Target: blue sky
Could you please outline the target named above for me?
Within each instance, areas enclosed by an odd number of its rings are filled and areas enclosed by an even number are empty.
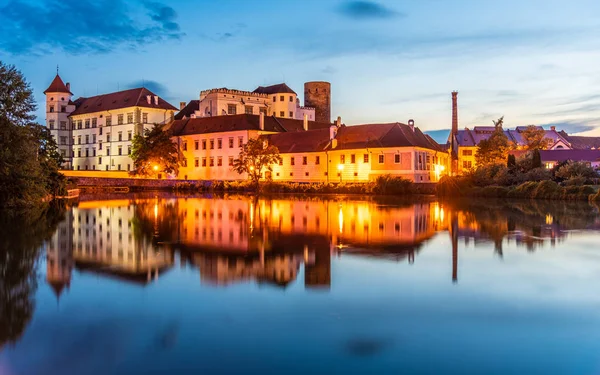
[[[175,104],[197,98],[201,89],[219,87],[253,90],[257,86],[285,81],[301,95],[304,81],[326,80],[332,83],[332,117],[340,115],[346,124],[415,120],[416,125],[427,131],[450,128],[450,91],[459,90],[459,127],[490,124],[504,114],[506,126],[536,124],[548,126],[552,124],[571,133],[600,134],[600,3],[592,0],[507,0],[500,2],[484,0],[409,0],[349,1],[345,0],[259,1],[217,0],[190,1],[56,0],[0,0],[0,61],[18,66],[32,84],[38,103],[43,103],[43,91],[53,78],[58,63],[62,78],[71,83],[75,96],[88,96],[145,84]]]

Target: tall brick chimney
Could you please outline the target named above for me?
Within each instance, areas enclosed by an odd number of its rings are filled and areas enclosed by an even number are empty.
[[[457,98],[458,92],[453,90],[452,95],[452,132],[451,130],[452,135],[457,135],[458,133],[458,115]]]

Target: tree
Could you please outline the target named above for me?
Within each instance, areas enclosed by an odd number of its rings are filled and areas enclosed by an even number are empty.
[[[525,148],[530,151],[537,150],[543,150],[548,148],[551,139],[546,138],[546,133],[544,129],[533,125],[528,125],[526,129],[521,132],[522,137],[525,142]]]
[[[515,155],[511,154],[508,155],[507,163],[507,167],[511,170],[513,170],[516,166],[516,159]]]
[[[541,157],[539,149],[533,149],[532,154],[532,167],[533,169],[542,167],[542,164]]]
[[[492,120],[492,121],[494,125],[497,130],[500,129],[501,131],[503,127],[503,123],[504,115],[497,120]]]
[[[46,128],[38,124],[33,123],[35,106],[32,92],[21,73],[12,66],[7,66],[0,62],[0,207],[6,207],[27,206],[39,203],[51,193],[59,192],[64,186],[64,177],[58,171],[60,156],[56,149],[56,144]]]
[[[587,164],[583,162],[570,162],[558,168],[554,176],[559,179],[568,180],[574,178],[579,178],[584,180],[595,179],[599,177],[598,173],[592,167]]]
[[[478,166],[484,166],[492,164],[505,164],[508,156],[508,152],[512,147],[511,143],[503,132],[502,127],[503,118],[501,118],[497,121],[494,121],[496,128],[494,132],[490,137],[479,142],[476,154],[476,161]]]
[[[267,145],[260,139],[249,139],[240,152],[238,157],[233,162],[233,170],[240,174],[247,173],[255,186],[258,189],[260,179],[262,178],[263,171],[272,171],[272,164],[279,163],[282,159],[276,146],[271,145]]]
[[[140,176],[155,176],[159,173],[174,174],[178,173],[180,162],[179,151],[177,145],[171,140],[171,132],[164,129],[164,125],[155,124],[152,129],[145,129],[143,135],[136,134],[132,141],[132,148],[131,157],[134,162],[134,169],[130,174]]]

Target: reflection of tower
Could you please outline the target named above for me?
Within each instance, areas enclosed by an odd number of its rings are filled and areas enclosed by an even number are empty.
[[[305,288],[311,288],[320,287],[325,288],[329,288],[331,284],[331,254],[328,246],[318,246],[315,251],[315,258],[313,264],[306,264],[305,269]]]
[[[314,82],[306,82],[304,85],[304,102],[305,106],[315,108],[315,122],[331,123],[331,86],[330,82],[316,81]]]
[[[72,238],[73,218],[71,212],[67,212],[65,220],[59,224],[57,229],[53,237],[50,241],[47,247],[47,264],[46,279],[48,283],[54,291],[58,300],[65,287],[69,288],[71,279],[71,273],[73,266],[73,255]]]
[[[450,233],[452,245],[452,280],[455,284],[458,280],[458,221],[457,214],[453,211],[451,214],[451,218]]]
[[[458,172],[458,124],[458,115],[457,98],[458,92],[454,91],[452,93],[452,129],[450,134],[451,160],[451,171],[452,175],[456,175]]]

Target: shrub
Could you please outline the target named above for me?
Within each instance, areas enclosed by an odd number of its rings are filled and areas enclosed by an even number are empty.
[[[550,171],[543,168],[534,168],[526,173],[524,178],[528,181],[543,181],[550,180],[551,178],[551,173]]]
[[[552,181],[540,181],[537,185],[533,191],[531,197],[539,199],[559,199],[563,196],[563,191],[560,186],[556,183]]]
[[[582,177],[586,179],[591,179],[598,178],[598,173],[590,166],[583,162],[569,162],[558,169],[555,174],[556,177],[567,180],[573,177]]]
[[[373,189],[374,194],[389,195],[394,195],[409,194],[413,192],[413,183],[410,181],[402,178],[389,175],[383,175],[377,177],[374,184]]]
[[[457,196],[461,196],[468,193],[472,188],[472,186],[469,178],[459,177],[443,176],[438,183],[436,187],[436,192],[438,196],[448,197]]]

